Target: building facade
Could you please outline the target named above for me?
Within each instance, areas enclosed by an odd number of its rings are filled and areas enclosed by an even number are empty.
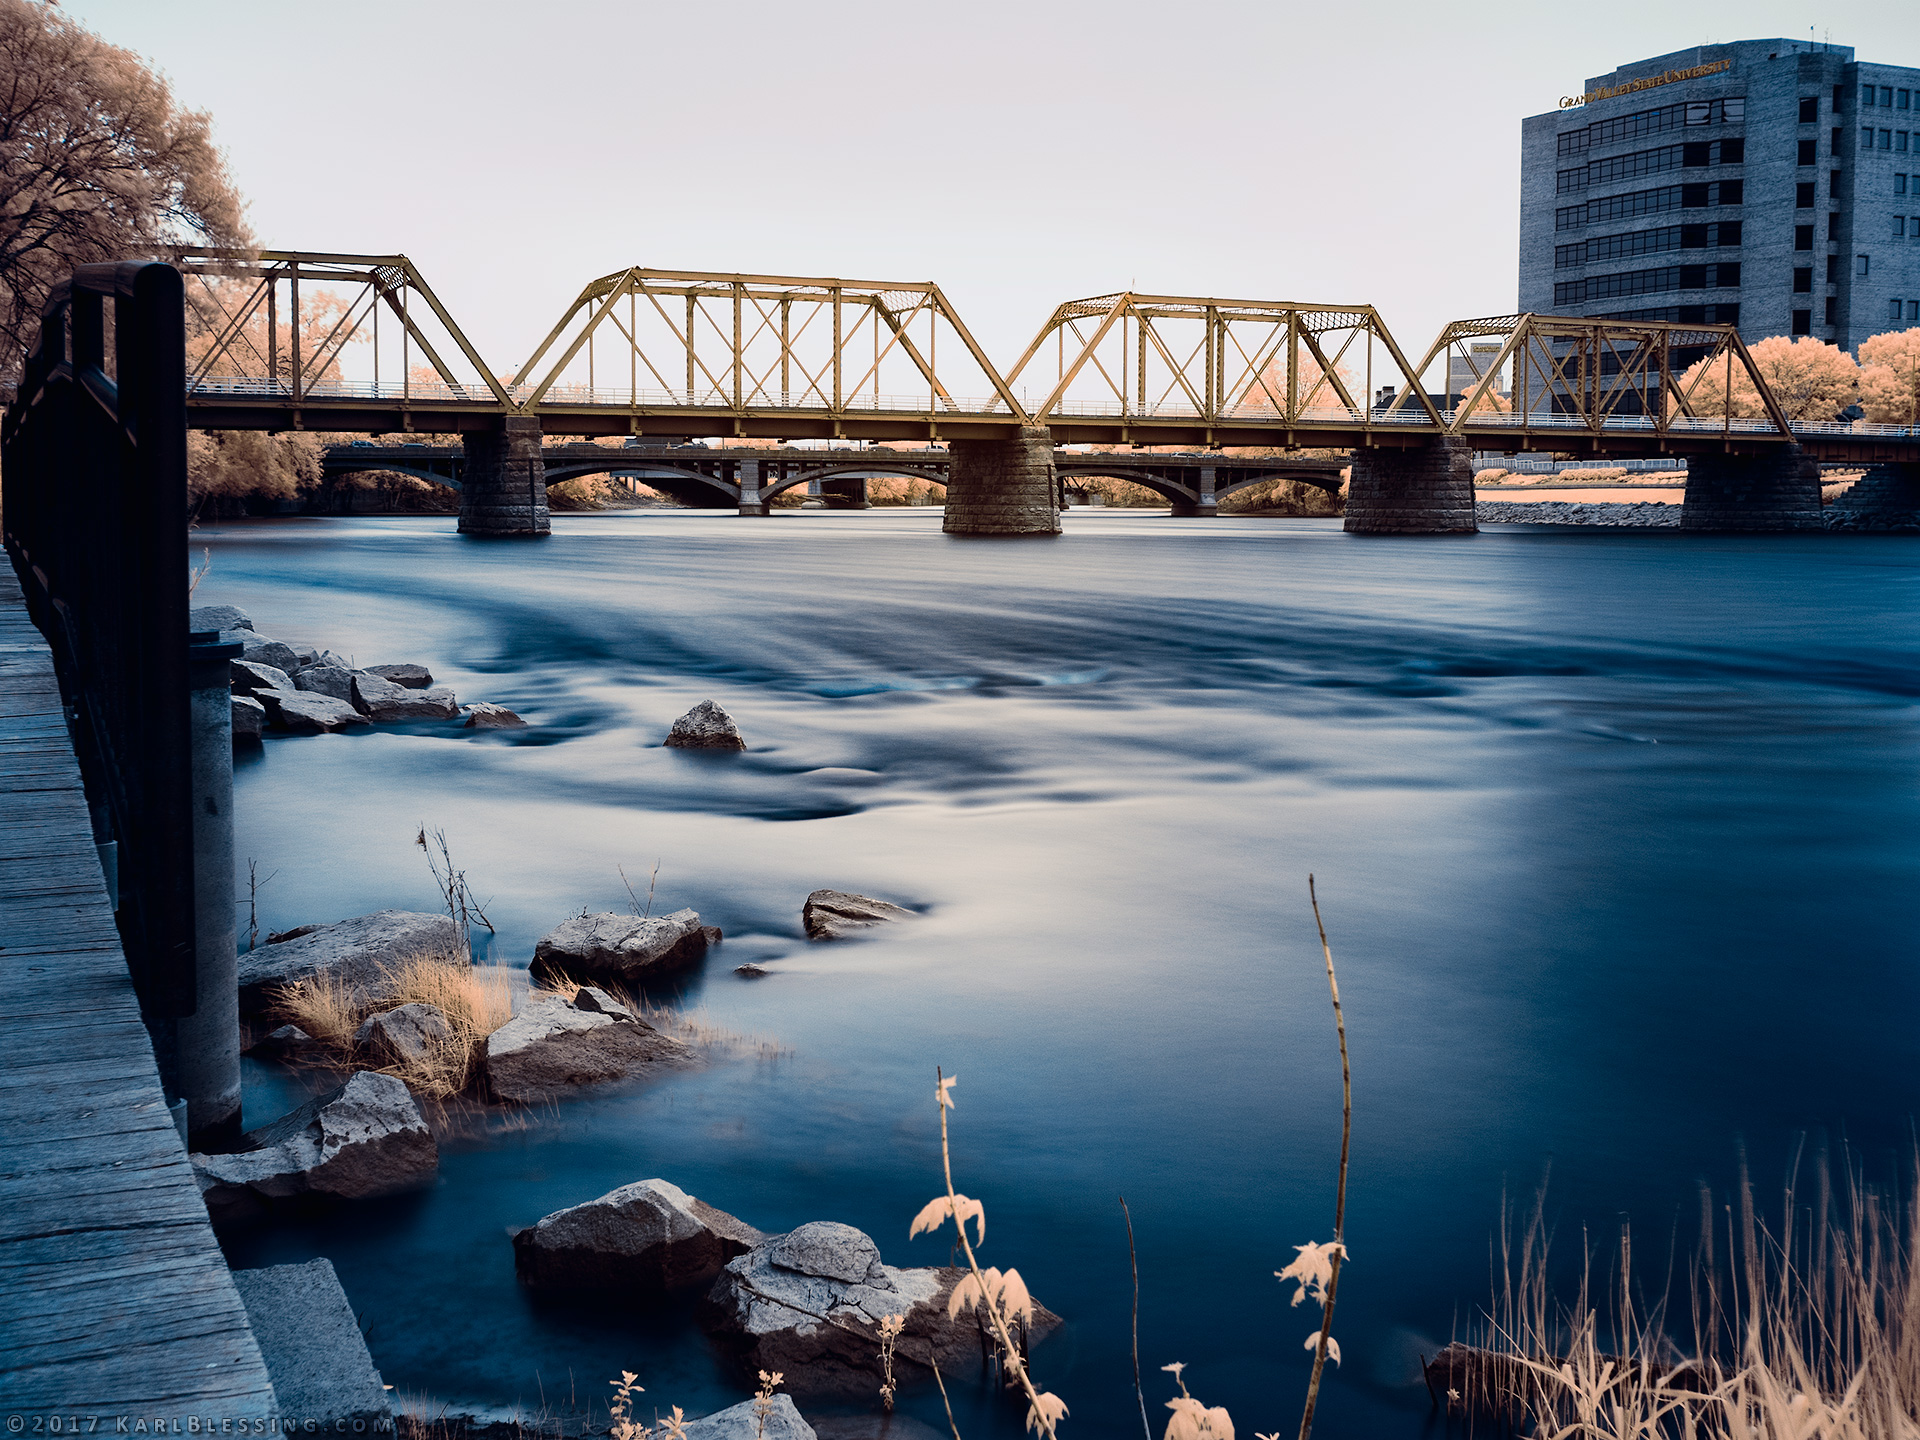
[[[1523,120],[1519,309],[1546,315],[1736,324],[1747,343],[1773,335],[1812,335],[1853,352],[1870,336],[1920,324],[1920,69],[1856,61],[1852,48],[1785,40],[1751,40],[1702,47],[1637,61],[1590,80],[1558,109]]]

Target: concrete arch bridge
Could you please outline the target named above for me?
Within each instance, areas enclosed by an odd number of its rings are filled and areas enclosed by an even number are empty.
[[[920,449],[713,446],[630,442],[620,448],[584,443],[542,447],[539,483],[543,486],[595,475],[635,481],[690,507],[740,509],[742,513],[765,514],[776,496],[801,487],[831,510],[868,507],[867,481],[885,476],[948,484],[953,455],[945,446]],[[1296,480],[1336,492],[1348,460],[1280,454],[1254,456],[1200,451],[1111,453],[1055,450],[1053,460],[1061,505],[1094,478],[1122,479],[1164,496],[1176,516],[1211,516],[1225,497],[1270,479]],[[465,482],[467,447],[352,442],[323,451],[323,473],[328,476],[370,471],[396,472],[459,489]]]

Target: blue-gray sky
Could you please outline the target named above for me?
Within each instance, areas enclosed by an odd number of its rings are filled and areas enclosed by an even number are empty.
[[[65,0],[66,11],[159,66],[186,105],[211,111],[262,241],[275,247],[409,253],[496,369],[520,363],[586,279],[630,265],[938,281],[1004,369],[1057,301],[1134,286],[1159,292],[1378,304],[1405,349],[1419,351],[1446,320],[1514,309],[1519,122],[1616,64],[1712,40],[1826,37],[1870,59],[1920,65],[1920,7],[1907,0],[1818,5],[1591,0],[1578,4],[1250,3],[1246,0],[971,3],[656,4],[590,0],[380,0],[237,5],[206,0]]]

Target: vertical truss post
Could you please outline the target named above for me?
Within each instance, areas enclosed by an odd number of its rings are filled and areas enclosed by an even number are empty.
[[[732,406],[737,410],[743,408],[744,398],[742,382],[743,364],[743,349],[742,316],[744,292],[744,285],[736,280],[732,287],[732,393]]]

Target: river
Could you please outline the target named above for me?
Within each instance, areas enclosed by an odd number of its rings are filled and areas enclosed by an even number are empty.
[[[643,1089],[575,1101],[512,1132],[448,1144],[435,1190],[222,1237],[236,1266],[331,1257],[390,1384],[454,1403],[533,1406],[593,1395],[624,1368],[639,1372],[648,1403],[702,1412],[739,1400],[681,1305],[538,1302],[516,1286],[508,1230],[627,1182],[657,1175],[767,1231],[830,1218],[868,1230],[892,1265],[944,1263],[944,1242],[907,1237],[908,1220],[939,1188],[934,1066],[956,1075],[955,1181],[987,1206],[985,1263],[1016,1267],[1068,1327],[1034,1353],[1039,1379],[1072,1407],[1063,1436],[1121,1436],[1140,1423],[1131,1383],[1126,1195],[1139,1241],[1141,1360],[1157,1436],[1176,1360],[1196,1396],[1230,1409],[1240,1432],[1296,1430],[1316,1315],[1272,1278],[1303,1242],[1330,1237],[1340,1125],[1339,1055],[1305,880],[1316,873],[1351,1032],[1354,1105],[1349,1242],[1319,1436],[1413,1436],[1429,1423],[1417,1366],[1483,1303],[1502,1193],[1530,1196],[1551,1164],[1547,1209],[1569,1247],[1629,1220],[1657,1253],[1698,1214],[1697,1183],[1726,1183],[1743,1139],[1766,1192],[1796,1132],[1825,1129],[1869,1159],[1907,1145],[1920,1052],[1913,914],[1920,828],[1920,548],[1902,537],[1493,529],[1472,538],[1353,538],[1332,522],[1074,511],[1058,541],[944,538],[936,510],[736,516],[675,510],[560,517],[544,543],[463,541],[449,517],[246,522],[198,529],[213,565],[195,603],[242,605],[262,631],[373,662],[421,660],[465,699],[505,703],[533,722],[523,733],[424,725],[266,743],[237,769],[238,854],[259,861],[263,928],[438,904],[415,827],[442,826],[497,928],[493,958],[525,964],[537,937],[572,912],[628,908],[617,866],[729,937],[675,993],[716,1027],[768,1041]],[[926,912],[858,943],[809,945],[798,910],[816,887],[868,891]],[[751,745],[739,756],[662,749],[671,720],[708,696],[734,713]],[[298,1099],[281,1075],[248,1061],[247,1124],[261,1124]],[[967,1437],[1017,1436],[1021,1413],[955,1388]],[[937,1392],[909,1390],[901,1409],[942,1429]]]

